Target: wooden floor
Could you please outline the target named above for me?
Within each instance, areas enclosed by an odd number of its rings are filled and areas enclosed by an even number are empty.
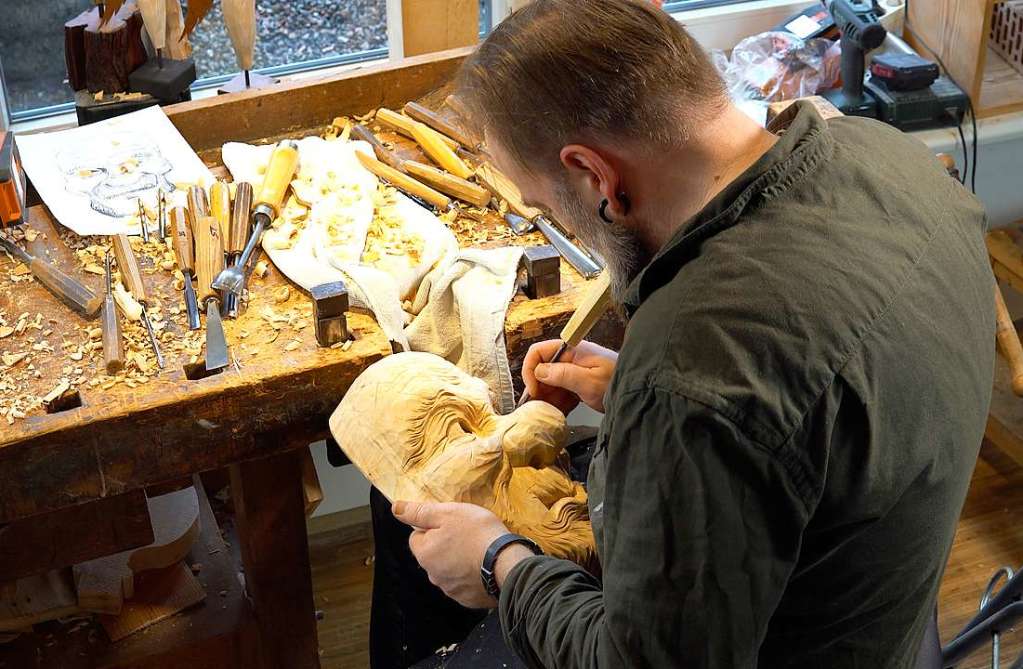
[[[982,592],[994,570],[1003,565],[1017,568],[1023,565],[1023,523],[1018,521],[1023,512],[1023,469],[991,445],[985,444],[978,463],[941,590],[939,612],[942,639],[947,640],[974,614]],[[310,539],[316,607],[324,613],[318,629],[323,669],[360,669],[368,667],[368,637],[373,547],[365,517],[365,509],[348,516],[345,529],[310,528],[315,532]],[[1023,629],[1017,629],[1003,638],[1003,665],[1008,666],[1023,650]],[[973,669],[990,666],[989,650],[976,653],[962,668]]]

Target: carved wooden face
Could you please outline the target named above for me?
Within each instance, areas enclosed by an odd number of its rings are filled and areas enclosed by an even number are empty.
[[[441,358],[428,353],[408,352],[389,356],[369,367],[354,383],[329,421],[331,433],[355,465],[391,500],[470,502],[493,510],[512,530],[532,537],[550,554],[585,562],[593,558],[593,540],[587,512],[585,490],[555,464],[561,455],[567,433],[564,417],[554,406],[533,400],[505,417],[494,414],[486,384]]]

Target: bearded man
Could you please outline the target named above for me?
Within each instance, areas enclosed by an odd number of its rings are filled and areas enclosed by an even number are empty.
[[[599,576],[508,539],[498,517],[474,505],[394,503],[395,517],[411,526],[410,549],[436,586],[468,608],[497,608],[505,642],[529,667],[827,667],[914,667],[934,615],[936,594],[984,430],[993,377],[994,323],[992,279],[982,238],[984,211],[921,143],[879,122],[851,117],[825,121],[804,102],[785,127],[760,128],[733,105],[705,54],[676,21],[648,3],[628,0],[537,0],[502,23],[469,59],[460,76],[460,96],[480,124],[495,164],[519,185],[527,202],[547,210],[606,260],[628,328],[620,354],[584,342],[558,364],[547,363],[558,342],[535,345],[522,371],[528,392],[569,412],[580,400],[604,415],[588,476],[589,506],[602,570]],[[485,589],[480,565],[493,573]]]

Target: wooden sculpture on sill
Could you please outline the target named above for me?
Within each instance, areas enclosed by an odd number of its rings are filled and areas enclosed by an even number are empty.
[[[370,366],[351,387],[330,419],[330,431],[352,462],[389,500],[470,502],[494,511],[511,530],[534,539],[547,554],[589,566],[595,564],[595,547],[583,485],[572,480],[561,465],[568,462],[563,450],[567,434],[564,415],[546,402],[532,401],[504,417],[494,413],[487,385],[436,355],[409,351],[390,356]]]

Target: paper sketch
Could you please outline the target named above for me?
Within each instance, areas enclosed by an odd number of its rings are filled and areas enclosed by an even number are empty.
[[[167,193],[171,202],[183,202],[184,189],[193,184],[210,185],[213,176],[159,107],[152,107],[85,127],[52,133],[19,136],[18,141],[26,171],[46,205],[60,223],[81,235],[129,233],[139,234],[138,200],[142,199],[147,207],[154,210],[160,191]]]

